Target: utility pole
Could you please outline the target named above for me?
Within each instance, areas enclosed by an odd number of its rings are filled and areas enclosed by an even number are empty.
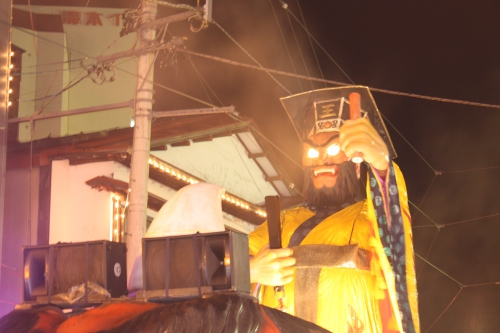
[[[11,16],[12,0],[8,1],[0,1],[0,86],[0,260],[2,257],[3,235],[4,215],[5,182],[6,180],[6,164],[7,142],[8,121],[9,83],[9,79],[11,51],[10,41],[11,35],[10,29],[11,23]],[[1,280],[1,272],[0,274],[0,282]]]
[[[130,276],[135,259],[141,254],[141,241],[145,231],[146,225],[147,209],[149,166],[149,160],[151,133],[151,123],[153,96],[154,52],[149,52],[140,55],[138,62],[138,75],[134,116],[135,122],[133,138],[133,150],[130,175],[130,188],[126,235],[127,253],[127,280],[130,281]],[[156,20],[155,19],[157,8],[156,2],[151,0],[142,0],[142,7],[141,20],[143,24]],[[138,31],[141,45],[143,48],[147,47],[154,41],[156,33],[155,26],[142,28]]]

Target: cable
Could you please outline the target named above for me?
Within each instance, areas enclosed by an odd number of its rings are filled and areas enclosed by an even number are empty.
[[[210,102],[211,103],[213,104],[212,99],[211,101],[210,95],[205,88],[206,86],[215,97],[219,103],[220,105],[224,105],[221,100],[215,92],[207,82],[198,70],[191,57],[189,54],[185,54],[185,55],[192,67],[202,87],[203,88],[206,95]]]
[[[427,189],[427,190],[418,207],[419,207],[420,210],[422,206],[424,201],[432,186],[437,176],[435,173],[433,180],[432,179],[431,183]],[[413,215],[413,220],[416,220],[416,218],[418,214],[419,210],[417,210],[417,215],[416,213],[414,217]]]
[[[447,227],[448,226],[460,224],[473,221],[479,220],[491,217],[500,216],[500,213],[495,213],[497,214],[493,214],[485,216],[469,219],[456,222],[448,223],[449,224],[444,224],[443,227]]]
[[[440,172],[435,170],[430,164],[410,143],[397,129],[388,119],[382,112],[381,114],[384,119],[396,132],[396,133],[400,135],[401,137],[414,151],[430,168],[435,174],[436,175],[440,174]]]
[[[316,63],[322,79],[324,79],[323,71],[322,70],[315,50],[312,42],[311,35],[310,33],[307,33],[308,38],[311,48],[312,51],[316,61]],[[302,21],[307,32],[308,32],[308,28],[307,28],[305,19],[300,5],[299,0],[296,0],[297,6],[299,9],[300,14],[302,19]],[[324,83],[325,88],[327,87],[326,83],[325,85]]]
[[[350,85],[353,83],[349,83],[305,76],[306,75],[295,74],[283,71],[260,67],[218,57],[204,54],[192,51],[178,49],[178,51],[185,52],[197,56],[228,64],[267,72],[281,75],[319,82],[342,86]],[[496,109],[500,109],[500,105],[473,102],[461,100],[441,98],[429,96],[394,91],[367,86],[371,91],[394,95],[414,98],[433,101],[463,105]]]
[[[285,46],[286,52],[287,50],[288,57],[292,66],[292,68],[295,74],[297,74],[297,70],[296,69],[293,61],[291,55],[290,51],[286,42],[286,40],[283,34],[283,32],[281,28],[273,5],[272,4],[272,0],[269,0],[270,6],[273,12],[278,28],[279,31],[282,38],[282,40]],[[297,81],[300,87],[301,91],[303,91],[303,89],[300,81],[297,77]]]
[[[290,14],[304,30],[310,37],[327,56],[337,67],[351,83],[352,84],[354,84],[354,82],[340,66],[330,55],[314,37],[315,36],[312,36],[307,29],[288,8],[288,6],[284,1],[280,0],[277,0],[282,4],[282,8],[289,12]]]
[[[471,169],[464,170],[452,171],[444,171],[442,172],[448,174],[455,173],[461,173],[477,171],[487,170],[496,169],[500,168],[500,166],[494,166],[492,167],[486,167]]]
[[[461,286],[459,291],[458,292],[448,305],[438,317],[424,333],[427,333],[437,322],[444,314],[446,312],[456,299],[460,293],[463,289],[463,286]]]
[[[310,76],[303,54],[296,34],[289,16],[288,11],[287,12],[287,18],[294,37],[295,41],[297,45],[298,50],[304,66],[307,76]],[[314,86],[312,81],[310,79],[309,81],[311,85],[312,89],[314,89]]]
[[[440,225],[435,222],[427,215],[417,206],[412,202],[413,201],[408,200],[409,204],[410,204],[416,209],[430,221],[431,221],[438,230],[441,228],[442,228],[443,225]],[[414,226],[413,228],[415,228]]]
[[[437,271],[441,273],[459,285],[461,288],[465,286],[464,285],[446,273],[419,255],[418,253],[414,252],[416,256],[422,260],[430,266],[437,270]]]
[[[236,45],[261,68],[282,88],[291,96],[291,92],[280,83],[271,73],[267,70],[253,57],[246,50],[227,32],[214,20],[211,21],[221,30],[221,31],[225,33],[228,38]]]
[[[432,242],[430,246],[425,257],[425,259],[427,259],[429,255],[435,241],[439,232],[439,228],[438,231],[437,229],[434,237]],[[421,274],[425,266],[423,264],[419,272],[416,277],[416,278],[418,282],[419,277]]]

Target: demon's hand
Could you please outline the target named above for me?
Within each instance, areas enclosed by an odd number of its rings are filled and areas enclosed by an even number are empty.
[[[296,262],[295,258],[290,257],[294,252],[290,249],[286,248],[270,250],[267,244],[250,260],[250,272],[251,282],[271,286],[277,286],[284,285],[291,282],[293,278],[294,269],[292,267]]]
[[[362,118],[354,120],[347,120],[340,129],[340,147],[349,158],[356,152],[363,153],[363,159],[380,172],[383,177],[389,166],[389,158],[387,145],[385,143],[368,119]]]

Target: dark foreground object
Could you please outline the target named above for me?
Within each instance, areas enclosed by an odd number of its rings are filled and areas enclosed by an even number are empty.
[[[274,309],[259,305],[251,296],[235,293],[225,294],[214,294],[206,298],[170,303],[133,302],[127,301],[112,302],[87,311],[69,318],[56,307],[52,306],[43,306],[27,310],[15,310],[0,319],[0,333],[119,333],[161,333],[165,332],[194,333],[198,332],[223,333],[280,333],[324,333],[329,332],[313,324]]]

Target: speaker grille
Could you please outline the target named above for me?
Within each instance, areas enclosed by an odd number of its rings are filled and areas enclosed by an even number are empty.
[[[24,301],[31,301],[36,300],[41,303],[49,302],[49,297],[63,293],[67,293],[70,288],[80,285],[86,282],[94,282],[108,290],[112,297],[119,297],[126,294],[126,259],[125,244],[106,241],[96,241],[80,243],[66,243],[44,246],[31,246],[23,248],[24,265]]]
[[[166,292],[160,293],[166,289],[175,290],[176,295],[183,294],[179,289],[191,289],[199,287],[209,287],[213,290],[236,290],[244,292],[250,292],[249,271],[248,236],[242,234],[229,231],[227,232],[211,233],[157,238],[143,239],[143,267],[144,289],[147,297],[148,291],[155,292],[150,294],[167,296]],[[168,288],[164,287],[168,279]],[[235,237],[240,241],[234,242]],[[240,260],[235,260],[236,256]]]

